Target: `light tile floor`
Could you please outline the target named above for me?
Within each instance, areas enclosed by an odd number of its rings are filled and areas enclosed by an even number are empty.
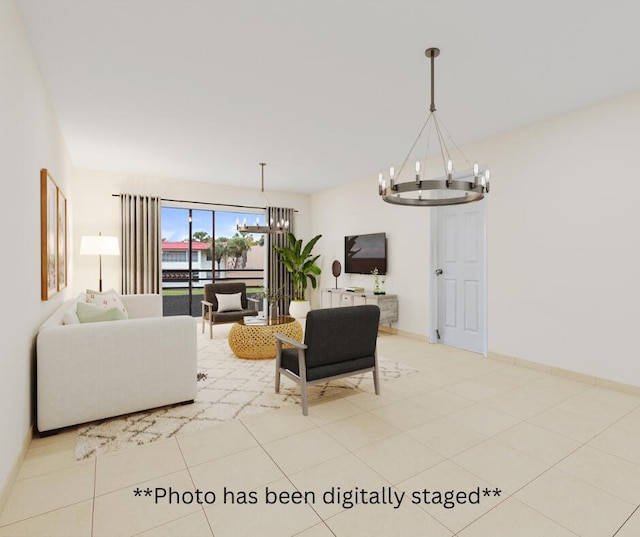
[[[51,437],[34,439],[0,520],[0,537],[176,536],[189,537],[262,536],[339,537],[428,535],[432,537],[630,537],[640,535],[640,398],[484,358],[474,354],[384,333],[379,339],[380,354],[413,365],[420,372],[382,384],[382,394],[376,397],[370,384],[368,392],[312,403],[308,418],[293,408],[253,416],[205,431],[76,463],[73,457],[74,430]]]

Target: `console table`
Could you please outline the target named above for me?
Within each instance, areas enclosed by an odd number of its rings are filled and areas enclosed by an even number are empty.
[[[379,323],[390,325],[398,320],[398,300],[397,295],[391,295],[387,294],[381,295],[374,294],[371,292],[348,291],[344,288],[332,289],[334,288],[321,289],[321,304],[322,308],[331,308],[345,306],[353,306],[369,304],[377,305],[380,309],[380,318]]]

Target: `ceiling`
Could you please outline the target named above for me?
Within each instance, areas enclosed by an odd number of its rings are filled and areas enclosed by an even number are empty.
[[[423,52],[432,45],[442,49],[436,63],[435,96],[439,117],[459,146],[640,88],[638,1],[539,0],[527,3],[510,0],[321,0],[16,0],[75,166],[260,188],[260,162],[265,162],[265,189],[310,193],[371,175],[403,160],[427,114],[429,102],[429,63]]]

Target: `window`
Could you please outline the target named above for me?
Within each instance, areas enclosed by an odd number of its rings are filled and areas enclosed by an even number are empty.
[[[187,251],[162,251],[162,262],[187,262]]]

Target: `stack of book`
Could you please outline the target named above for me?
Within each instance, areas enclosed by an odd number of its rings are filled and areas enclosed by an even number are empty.
[[[244,316],[244,317],[243,321],[245,325],[265,325],[267,324],[267,320],[265,317],[257,316]]]

